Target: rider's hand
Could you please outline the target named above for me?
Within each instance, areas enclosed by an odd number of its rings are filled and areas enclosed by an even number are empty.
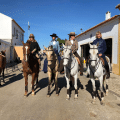
[[[100,58],[102,55],[103,54],[99,54]]]

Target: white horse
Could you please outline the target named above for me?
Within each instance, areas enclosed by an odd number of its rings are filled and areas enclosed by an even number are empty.
[[[93,45],[89,44],[90,46],[90,51],[89,49],[90,56],[89,63],[88,67],[87,72],[90,76],[93,88],[93,99],[92,103],[95,103],[96,89],[95,82],[95,78],[99,78],[98,79],[100,83],[101,98],[101,103],[103,106],[104,102],[103,100],[104,100],[103,86],[106,81],[106,96],[108,93],[108,80],[104,78],[106,78],[106,71],[104,67],[103,68],[103,64],[101,60],[98,55],[98,45]],[[107,58],[107,59],[109,62],[108,61],[109,65],[109,69],[110,67],[110,61],[108,57]]]
[[[70,83],[70,78],[73,78],[74,80],[75,95],[75,99],[79,98],[78,97],[78,93],[77,82],[78,66],[78,63],[75,57],[72,53],[71,46],[65,46],[63,43],[63,62],[65,74],[65,76],[67,84],[67,100],[71,99],[70,98],[70,86],[69,81]]]

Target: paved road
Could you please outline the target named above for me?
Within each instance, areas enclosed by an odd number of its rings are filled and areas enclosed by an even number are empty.
[[[55,96],[55,91],[53,91],[49,99],[46,97],[47,93],[47,85],[48,76],[42,72],[40,72],[39,77],[39,88],[37,88],[35,92],[37,94],[33,97],[30,92],[31,92],[31,88],[30,86],[31,80],[31,76],[27,77],[29,78],[29,95],[26,99],[23,95],[24,95],[24,80],[22,72],[15,70],[13,73],[10,68],[6,74],[5,73],[5,78],[6,84],[3,84],[3,87],[0,88],[0,120],[120,120],[120,97],[119,97],[111,92],[109,92],[109,95],[105,97],[105,106],[102,106],[98,97],[96,98],[96,102],[94,105],[91,103],[92,99],[91,92],[92,92],[91,87],[91,83],[88,77],[87,79],[85,75],[81,77],[78,73],[78,79],[80,88],[79,89],[78,100],[74,101],[74,90],[72,90],[70,101],[66,100],[66,81],[64,77],[64,75],[59,75],[58,81],[59,93],[60,91],[59,96]],[[52,90],[54,89],[53,87]]]

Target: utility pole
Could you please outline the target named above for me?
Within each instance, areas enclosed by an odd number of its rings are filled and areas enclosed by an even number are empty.
[[[28,22],[28,39],[29,37],[30,33],[30,29],[29,20]]]

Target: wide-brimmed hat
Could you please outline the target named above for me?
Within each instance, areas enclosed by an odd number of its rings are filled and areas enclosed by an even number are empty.
[[[76,35],[75,32],[69,32],[71,33],[67,35],[71,36],[75,36]]]
[[[36,37],[32,34],[30,34],[29,38],[33,38]]]
[[[54,32],[53,34],[49,36],[54,37],[58,38],[56,37],[58,37]]]

